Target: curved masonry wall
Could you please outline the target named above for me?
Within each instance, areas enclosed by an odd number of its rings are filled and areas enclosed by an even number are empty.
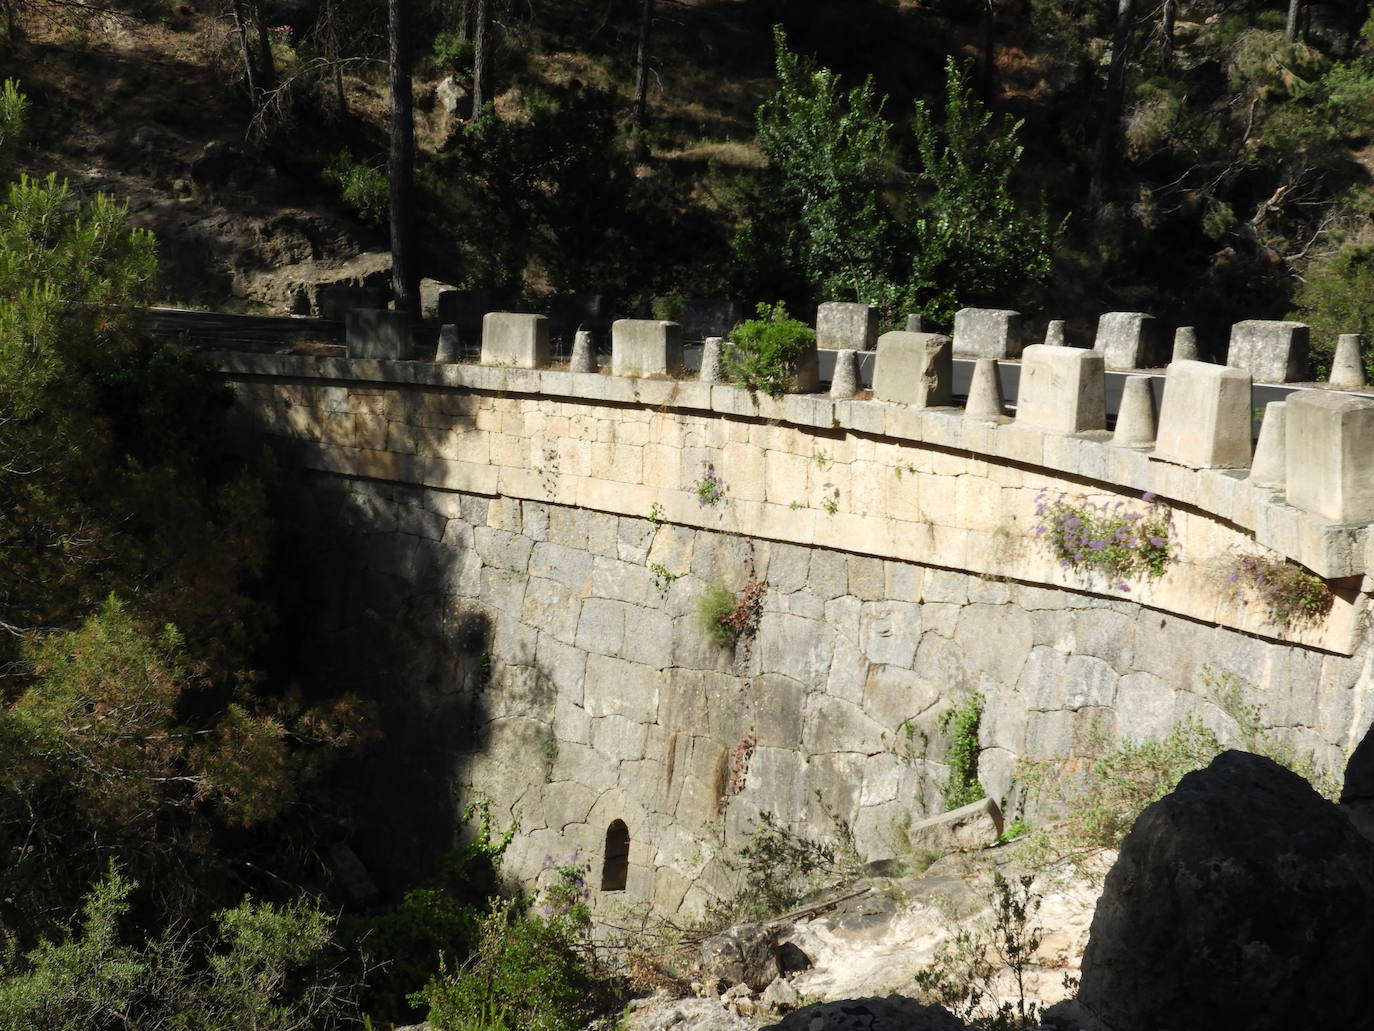
[[[842,820],[869,859],[898,852],[904,823],[938,810],[945,771],[940,714],[974,690],[986,695],[980,775],[994,798],[1008,792],[1016,758],[1088,757],[1104,738],[1157,735],[1193,712],[1224,734],[1234,729],[1208,697],[1203,668],[1239,675],[1282,739],[1337,768],[1371,722],[1366,635],[1365,527],[1328,524],[1247,483],[1243,474],[1154,462],[1146,451],[1110,447],[1103,432],[1056,436],[1012,424],[974,423],[952,410],[796,395],[774,402],[721,386],[502,368],[219,354],[247,430],[275,438],[285,461],[301,468],[302,536],[320,618],[306,655],[320,667],[392,695],[392,720],[429,744],[411,750],[414,780],[451,799],[461,783],[475,784],[520,823],[508,866],[519,877],[536,877],[546,855],[600,854],[612,821],[624,820],[631,838],[626,895],[695,914],[729,879],[718,855],[745,838],[762,810],[810,837]],[[1132,504],[1148,489],[1172,504],[1179,561],[1156,583],[1134,582],[1128,595],[1061,567],[1034,536],[1036,497],[1064,493]],[[1226,557],[1269,547],[1326,576],[1339,595],[1328,619],[1289,640],[1226,584]],[[748,654],[729,655],[705,639],[695,602],[714,580],[738,589],[750,572],[768,585],[758,634]],[[703,505],[696,490],[707,473],[720,482],[724,500]]]

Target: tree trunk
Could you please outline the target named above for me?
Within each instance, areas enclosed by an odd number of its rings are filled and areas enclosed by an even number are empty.
[[[1166,65],[1173,59],[1173,37],[1175,28],[1177,0],[1164,0],[1161,12],[1161,42],[1162,64]]]
[[[633,123],[638,128],[643,128],[646,122],[648,57],[651,28],[654,8],[654,0],[643,0],[642,4],[636,62],[636,78],[633,103]]]
[[[242,0],[233,0],[231,10],[244,68],[247,88],[255,110],[257,105],[257,92],[256,77],[247,33],[248,17]]]
[[[1296,41],[1298,37],[1299,17],[1302,6],[1302,0],[1289,0],[1287,12],[1285,35],[1290,42]]]
[[[978,86],[985,103],[992,104],[996,94],[995,71],[995,0],[982,0],[980,7],[980,30]]]
[[[483,105],[492,99],[489,95],[490,85],[489,81],[491,0],[476,0],[476,6],[473,42],[474,72],[473,77],[473,102],[472,113],[474,118],[478,116]]]
[[[1101,208],[1106,196],[1106,182],[1113,163],[1121,114],[1124,103],[1125,80],[1135,0],[1117,0],[1117,13],[1106,93],[1103,100],[1102,113],[1094,154],[1089,192],[1090,205]]]
[[[265,93],[274,89],[276,85],[275,64],[271,48],[270,31],[263,8],[259,5],[255,11],[255,17],[260,55],[259,88]]]
[[[413,265],[412,203],[414,154],[411,67],[406,6],[410,0],[388,0],[389,28],[389,62],[391,105],[391,124],[389,166],[390,194],[390,221],[392,260],[392,285],[396,310],[409,312],[416,319],[419,315],[418,276]]]
[[[471,37],[471,0],[461,0],[459,12],[458,38],[463,41],[468,41]]]

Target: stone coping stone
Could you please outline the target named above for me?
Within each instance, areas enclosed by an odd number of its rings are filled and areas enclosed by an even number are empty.
[[[1009,310],[966,308],[957,311],[954,318],[953,339],[953,352],[961,356],[1005,359],[1021,357],[1023,352],[1022,319],[1021,313]]]
[[[409,358],[411,347],[411,321],[408,313],[394,310],[353,308],[345,312],[346,352],[349,358],[390,360],[397,361]]]
[[[1100,353],[1083,349],[1048,345],[1031,345],[1023,350],[1021,380],[1016,419],[1020,424],[1053,433],[1073,433],[1104,429],[1106,424],[1104,360]]]
[[[1179,361],[1168,366],[1155,451],[1155,458],[1197,468],[1249,468],[1252,456],[1251,376],[1242,370],[1198,361]]]
[[[482,364],[528,369],[535,369],[547,366],[550,360],[550,342],[549,321],[546,316],[528,313],[490,312],[483,317],[482,330],[481,360]]]
[[[1106,367],[1113,369],[1142,369],[1155,368],[1161,359],[1157,321],[1153,315],[1140,312],[1111,312],[1100,315],[1093,349],[1103,355]]]
[[[896,402],[923,408],[951,405],[953,369],[951,342],[949,337],[937,334],[894,331],[882,335],[879,339],[873,382],[874,397],[878,400]]]
[[[878,334],[878,310],[875,306],[851,302],[824,302],[818,306],[816,321],[817,346],[826,349],[872,350],[877,346]]]
[[[612,374],[621,377],[648,377],[655,376],[680,377],[684,370],[681,326],[675,322],[651,320],[623,319],[613,322],[611,330]]]
[[[1311,391],[1289,394],[1285,423],[1286,487],[1289,503],[1303,510],[1313,512],[1339,524],[1374,521],[1374,399],[1339,393]]]
[[[1255,381],[1266,383],[1298,382],[1304,379],[1308,363],[1310,339],[1310,328],[1302,323],[1282,321],[1246,320],[1232,325],[1226,365],[1247,371]]]

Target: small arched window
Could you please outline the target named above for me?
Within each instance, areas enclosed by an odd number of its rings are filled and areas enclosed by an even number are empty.
[[[616,819],[610,825],[606,833],[601,887],[602,891],[623,891],[626,887],[630,840],[628,828],[622,820]]]

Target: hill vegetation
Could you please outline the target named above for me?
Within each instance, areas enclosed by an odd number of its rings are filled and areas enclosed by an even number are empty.
[[[226,11],[196,1],[4,0],[2,53],[20,81],[0,93],[0,853],[0,1028],[333,1026],[367,1012],[381,1020],[529,1021],[530,1015],[493,1013],[492,981],[530,997],[546,974],[590,1000],[580,867],[559,868],[552,917],[492,899],[502,838],[484,813],[475,842],[427,881],[336,928],[326,847],[348,822],[325,774],[376,731],[365,701],[297,689],[282,643],[271,462],[226,459],[222,398],[184,353],[149,342],[139,312],[151,300],[244,301],[275,264],[386,248],[386,40],[377,5],[356,0],[232,0]],[[877,302],[891,321],[918,310],[940,325],[962,304],[1020,305],[1035,318],[1066,317],[1080,336],[1103,309],[1144,309],[1197,327],[1214,346],[1231,320],[1299,313],[1328,347],[1335,333],[1374,330],[1374,24],[1365,3],[1085,0],[853,0],[841,3],[722,0],[451,0],[414,7],[420,272],[502,302],[551,291],[601,293],[614,311],[675,315],[684,296],[726,293],[781,317],[830,298]],[[383,975],[366,970],[370,941],[405,959]]]

